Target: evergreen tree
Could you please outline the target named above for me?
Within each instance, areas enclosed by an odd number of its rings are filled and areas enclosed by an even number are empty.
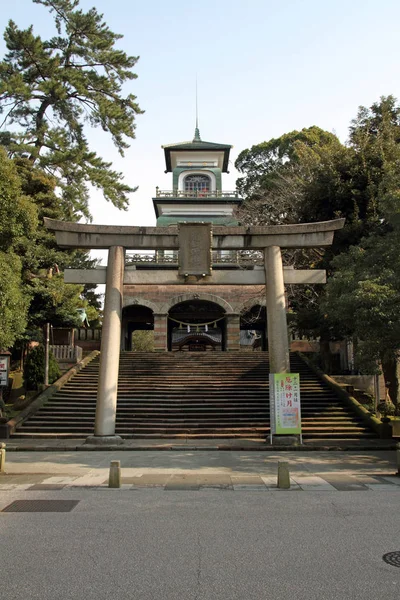
[[[395,282],[400,277],[397,253],[397,227],[400,221],[400,109],[393,96],[382,98],[370,108],[361,107],[356,118],[351,124],[349,142],[344,146],[334,136],[315,127],[287,134],[244,151],[239,155],[236,166],[245,176],[238,181],[239,189],[245,193],[246,220],[260,224],[321,221],[341,217],[346,217],[345,228],[336,234],[332,248],[302,253],[298,266],[307,264],[317,268],[325,268],[330,276],[336,273],[334,281],[327,286],[329,292],[328,301],[324,302],[326,286],[299,286],[291,292],[290,303],[294,312],[293,323],[302,334],[320,336],[324,370],[329,371],[329,340],[354,336],[359,342],[357,346],[359,366],[368,372],[377,359],[381,359],[387,379],[393,384],[397,353],[400,349],[394,341],[398,335],[398,324],[394,317],[397,312],[397,288]],[[391,387],[392,400],[397,400],[397,387]],[[293,254],[288,254],[288,260],[293,261]]]
[[[7,158],[5,151],[0,146],[0,349],[8,348],[23,331],[26,325],[29,302],[29,295],[22,281],[21,275],[23,266],[19,254],[25,251],[29,244],[29,239],[35,232],[37,224],[37,212],[36,208],[29,198],[23,194],[21,182],[14,162]]]
[[[87,252],[79,250],[62,250],[57,246],[54,233],[47,230],[43,224],[43,217],[63,219],[62,207],[56,194],[56,182],[55,178],[45,174],[42,169],[32,164],[27,158],[15,158],[14,163],[20,178],[22,191],[36,207],[38,218],[38,226],[31,234],[24,247],[19,250],[22,265],[23,279],[26,292],[30,298],[28,314],[28,330],[33,331],[41,328],[44,323],[51,322],[53,326],[76,326],[80,324],[77,308],[87,308],[89,302],[92,307],[90,311],[92,320],[97,320],[100,303],[93,286],[71,286],[63,281],[63,271],[67,268],[91,268],[98,262],[90,258]]]
[[[354,188],[362,219],[370,225],[363,230],[365,234],[357,246],[352,246],[347,253],[342,254],[333,261],[334,275],[327,287],[327,297],[322,306],[328,320],[341,324],[356,341],[358,365],[368,373],[376,370],[377,360],[381,363],[392,401],[400,407],[400,372],[398,359],[400,352],[400,262],[398,249],[400,241],[400,109],[392,95],[368,108],[361,107],[357,117],[352,123],[349,140],[358,161],[358,169],[354,170]]]
[[[3,33],[8,52],[0,65],[0,112],[2,116],[1,128],[12,127],[13,134],[3,135],[2,143],[7,144],[10,156],[28,156],[31,162],[56,178],[57,185],[62,191],[62,207],[65,218],[73,220],[83,215],[89,218],[88,203],[88,183],[101,189],[106,199],[119,208],[127,208],[128,194],[135,190],[123,183],[121,174],[113,170],[111,163],[107,163],[90,148],[85,133],[84,124],[101,128],[109,134],[121,155],[128,146],[127,140],[135,138],[135,117],[142,112],[132,94],[124,95],[122,86],[137,76],[131,71],[138,59],[115,47],[121,36],[111,31],[95,7],[86,12],[78,9],[79,0],[32,0],[37,4],[47,7],[54,16],[57,34],[48,41],[34,34],[33,25],[23,31],[11,20]]]

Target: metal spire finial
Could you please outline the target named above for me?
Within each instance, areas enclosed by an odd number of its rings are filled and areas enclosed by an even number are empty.
[[[201,141],[201,139],[198,124],[198,94],[197,77],[197,73],[196,75],[196,120],[195,133],[193,141]]]

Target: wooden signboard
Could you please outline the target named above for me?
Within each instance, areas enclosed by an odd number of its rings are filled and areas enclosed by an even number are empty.
[[[211,275],[211,253],[212,227],[211,223],[179,223],[179,275],[188,276],[192,275],[199,276]]]

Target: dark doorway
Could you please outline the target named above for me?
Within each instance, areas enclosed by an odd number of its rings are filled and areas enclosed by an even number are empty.
[[[168,317],[168,351],[206,351],[225,350],[226,331],[225,314],[225,310],[216,303],[209,301],[194,299],[177,304],[170,309]]]
[[[144,351],[152,351],[152,335],[143,336],[135,335],[135,332],[148,331],[154,331],[154,319],[153,312],[150,308],[137,304],[124,307],[122,315],[122,334],[123,338],[122,343],[122,348],[127,351],[137,350]]]
[[[268,351],[266,308],[258,304],[243,311],[240,318],[240,333],[241,345],[242,347],[246,345],[251,346],[253,350],[257,350]]]

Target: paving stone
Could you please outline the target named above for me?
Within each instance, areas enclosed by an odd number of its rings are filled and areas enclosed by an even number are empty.
[[[195,490],[195,491],[199,490],[199,486],[198,477],[195,475],[173,475],[168,481],[164,487],[164,491],[183,490]]]
[[[141,479],[142,475],[143,474],[139,474],[135,476],[125,477],[121,476],[121,483],[124,484],[133,484],[137,481],[140,476]]]
[[[269,487],[276,487],[277,483],[277,477],[275,476],[261,476],[261,478],[266,486]]]
[[[336,491],[335,488],[322,478],[317,476],[298,476],[293,476],[294,481],[298,484],[303,491]]]
[[[326,481],[339,491],[368,491],[368,487],[364,483],[360,482],[355,478],[351,476],[339,474],[324,474],[324,480]]]
[[[71,482],[65,485],[67,488],[76,487],[93,487],[98,486],[108,481],[104,475],[87,475],[80,477],[76,478]]]
[[[21,475],[1,475],[0,482],[2,484],[30,484],[41,483],[44,477],[43,474],[25,474]]]
[[[247,485],[245,484],[254,485],[264,485],[263,478],[262,480],[261,476],[243,475],[238,476],[234,475],[236,476],[231,476],[231,480],[234,485]]]
[[[198,482],[201,490],[214,489],[228,489],[233,490],[231,478],[229,475],[220,474],[210,475],[202,475],[198,476]]]
[[[384,483],[384,480],[379,476],[374,476],[363,474],[358,474],[357,476],[357,480],[361,483],[368,485],[380,484]]]
[[[67,484],[45,484],[41,483],[43,484],[34,484],[27,488],[30,491],[51,490],[60,490],[65,488]]]
[[[119,490],[126,491],[136,489],[130,484],[121,484],[121,488],[111,488],[108,486],[108,482],[105,484],[100,486],[96,486],[88,488],[91,492],[93,490],[97,491],[112,490]]]
[[[45,484],[67,484],[71,483],[76,480],[76,477],[57,476],[54,476],[43,479],[42,483]]]
[[[168,474],[152,474],[150,475],[146,475],[135,477],[129,478],[129,483],[133,484],[136,487],[161,487],[165,485],[172,475]],[[126,484],[128,482],[125,480]]]
[[[3,491],[12,491],[10,490],[17,491],[23,491],[28,489],[31,485],[30,483],[25,483],[27,484],[1,484],[0,487],[0,492]]]
[[[400,476],[384,476],[382,479],[391,483],[395,485],[400,486]]]
[[[234,491],[238,491],[242,490],[245,491],[268,491],[266,486],[263,480],[260,476],[231,476]]]
[[[379,484],[370,484],[369,483],[368,488],[373,491],[385,491],[396,492],[400,492],[400,488],[398,486],[388,483],[385,484],[383,483]]]
[[[263,484],[258,485],[252,484],[234,484],[233,487],[234,491],[262,491],[267,492],[268,488]]]

